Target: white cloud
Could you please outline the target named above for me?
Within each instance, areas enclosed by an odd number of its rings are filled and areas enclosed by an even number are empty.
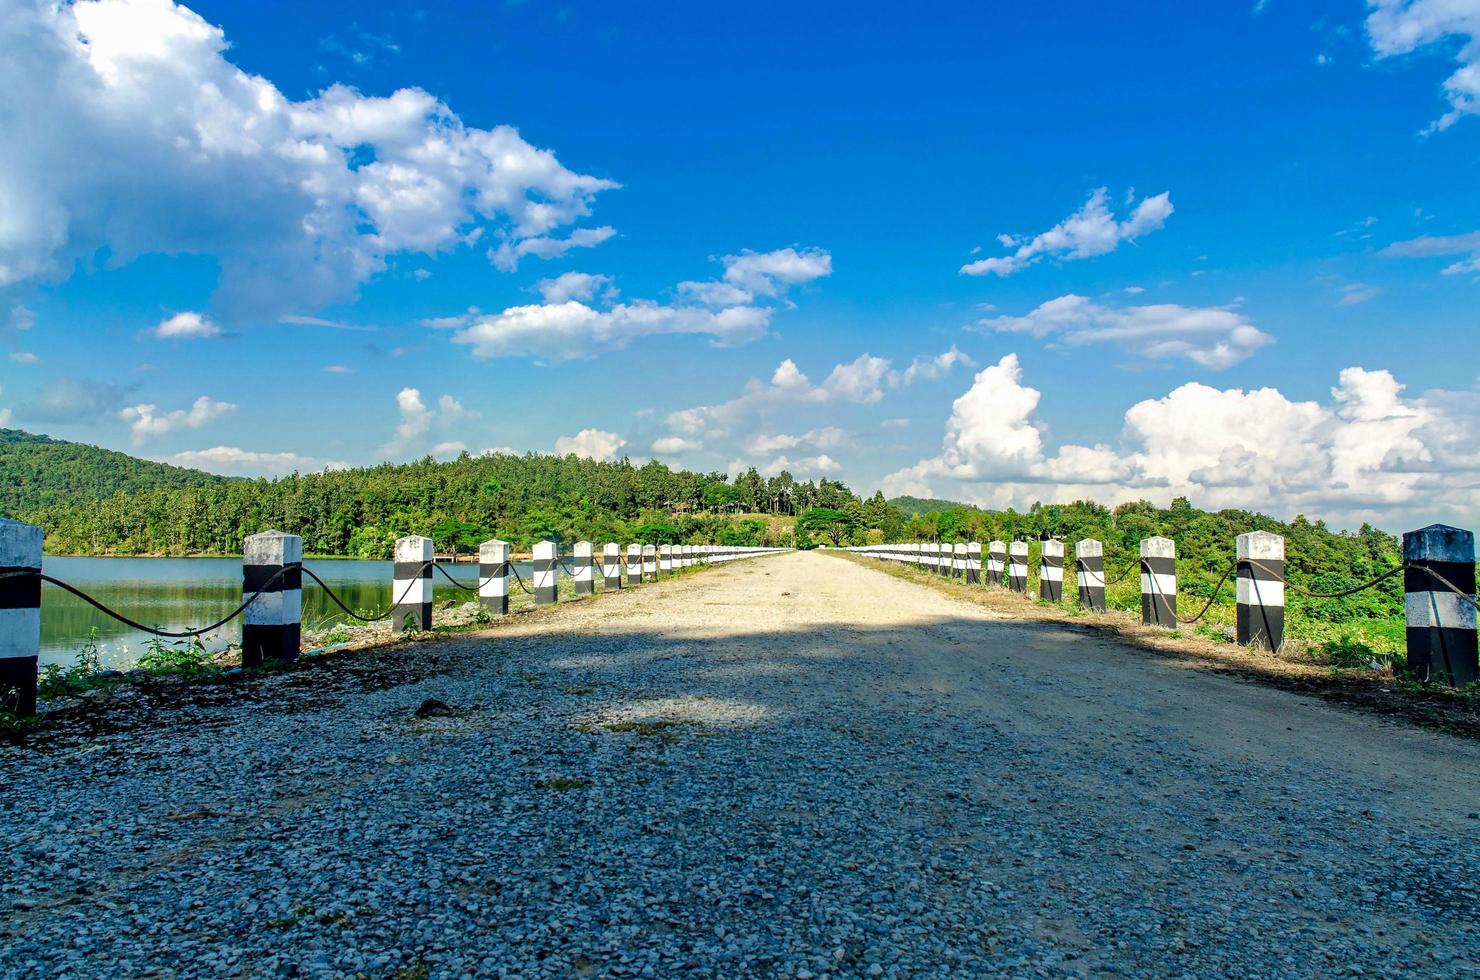
[[[578,228],[563,238],[552,236],[539,236],[511,242],[505,242],[487,252],[489,259],[496,268],[506,272],[516,270],[521,259],[530,255],[547,260],[561,257],[574,248],[591,248],[601,244],[616,234],[616,230],[608,225],[596,228]]]
[[[193,402],[190,408],[161,412],[154,403],[141,403],[126,407],[119,411],[119,418],[130,425],[132,441],[137,446],[154,439],[182,429],[198,429],[238,409],[236,404],[214,400],[207,396],[202,395]]]
[[[454,342],[471,346],[474,357],[534,356],[553,360],[580,358],[604,350],[623,349],[636,338],[660,335],[692,334],[710,337],[716,346],[736,346],[765,335],[775,306],[754,304],[757,293],[773,300],[788,286],[807,280],[806,275],[827,275],[831,260],[824,251],[785,249],[771,253],[749,253],[726,257],[726,277],[742,262],[744,290],[727,283],[707,284],[731,290],[720,303],[718,295],[698,288],[701,284],[680,284],[679,295],[699,300],[670,305],[644,300],[613,304],[615,293],[606,277],[589,277],[603,280],[599,298],[594,281],[560,278],[542,283],[546,302],[511,307],[495,314],[477,316],[454,336]]]
[[[800,251],[789,247],[760,254],[746,249],[739,255],[727,255],[721,260],[724,266],[723,281],[750,294],[775,297],[783,294],[788,287],[807,283],[830,275],[832,270],[830,253],[817,248],[807,248]]]
[[[849,444],[849,436],[844,430],[831,426],[826,426],[810,430],[803,435],[801,440],[823,450],[840,448]]]
[[[1143,198],[1127,219],[1118,222],[1106,204],[1106,188],[1095,189],[1080,209],[1049,230],[1027,239],[1010,235],[998,235],[1002,247],[1016,249],[1011,255],[977,260],[962,266],[959,273],[970,276],[994,275],[1004,277],[1020,271],[1048,256],[1067,261],[1099,256],[1113,251],[1123,242],[1128,242],[1160,229],[1174,210],[1168,193]]]
[[[32,365],[40,363],[40,358],[32,352],[18,351],[9,354],[9,359],[14,362],[24,364]]]
[[[225,446],[217,446],[202,450],[180,452],[160,461],[180,466],[204,470],[222,475],[273,476],[347,468],[347,464],[341,461],[302,456],[291,452],[260,452]]]
[[[651,445],[651,451],[656,454],[667,455],[677,455],[701,450],[704,444],[700,441],[688,439],[681,436],[670,436],[657,438]]]
[[[759,433],[747,440],[745,444],[746,451],[755,454],[766,454],[779,450],[792,448],[800,444],[801,440],[798,436],[782,434]]]
[[[467,450],[467,446],[463,441],[451,440],[437,443],[433,447],[431,452],[434,457],[445,458],[453,457]]]
[[[902,374],[902,383],[908,385],[918,380],[937,380],[945,376],[957,365],[968,368],[976,367],[977,363],[973,358],[961,351],[953,344],[949,350],[937,356],[917,355],[908,367]]]
[[[778,456],[757,468],[760,475],[769,478],[777,476],[783,471],[788,471],[794,476],[818,476],[836,472],[840,467],[837,462],[825,454],[820,454],[814,457],[808,457],[791,460],[785,455]]]
[[[196,312],[186,311],[175,314],[159,323],[150,333],[158,339],[196,339],[220,336],[221,331],[219,327],[204,315]]]
[[[615,433],[592,428],[582,430],[573,436],[564,436],[557,438],[554,448],[555,455],[563,456],[572,454],[600,462],[614,459],[617,452],[627,443]]]
[[[1393,243],[1382,250],[1380,254],[1392,256],[1421,258],[1462,255],[1461,259],[1445,267],[1441,272],[1445,275],[1455,275],[1480,272],[1480,230],[1468,233],[1446,236],[1421,236],[1417,238]]]
[[[397,393],[396,400],[400,418],[394,437],[380,450],[385,456],[395,457],[414,451],[448,430],[478,417],[478,413],[467,409],[453,396],[444,393],[435,407],[427,406],[419,389],[406,386]],[[440,448],[451,444],[446,440],[439,439],[433,444],[432,451],[434,456]],[[458,452],[464,447],[458,442]]]
[[[1452,39],[1456,42],[1444,47],[1453,53],[1460,66],[1444,81],[1444,90],[1451,109],[1432,124],[1430,130],[1444,130],[1465,115],[1480,113],[1480,4],[1473,0],[1368,0],[1371,11],[1367,18],[1366,27],[1373,50],[1381,58],[1407,54],[1427,45]]]
[[[978,320],[968,330],[1025,333],[1035,337],[1053,337],[1066,347],[1109,342],[1151,360],[1183,358],[1210,369],[1223,369],[1242,360],[1274,340],[1229,307],[1187,307],[1171,304],[1119,307],[1111,307],[1072,293],[1046,302],[1023,317],[1002,316]]]
[[[885,477],[884,492],[933,496],[935,489],[993,506],[1088,497],[1111,503],[1146,496],[1163,502],[1182,494],[1203,508],[1248,508],[1288,516],[1300,511],[1347,522],[1480,517],[1480,453],[1471,448],[1480,425],[1480,398],[1458,393],[1430,393],[1410,399],[1390,372],[1352,367],[1342,371],[1329,403],[1291,400],[1275,388],[1219,390],[1199,383],[1184,384],[1163,397],[1140,402],[1127,409],[1118,447],[1063,445],[1049,452],[1046,427],[1035,418],[1041,393],[1024,385],[1015,354],[980,372],[970,390],[955,402],[939,454]]]
[[[20,0],[7,5],[0,82],[10,109],[0,121],[0,144],[8,148],[0,182],[0,284],[65,277],[78,261],[89,264],[103,248],[116,266],[145,253],[211,255],[221,268],[217,302],[242,315],[311,308],[349,297],[398,253],[436,254],[481,239],[496,241],[494,255],[553,254],[599,235],[600,229],[576,230],[560,240],[554,233],[586,216],[595,195],[617,184],[573,172],[505,125],[486,130],[467,126],[450,108],[423,90],[411,88],[374,98],[336,84],[309,99],[294,102],[265,78],[243,72],[225,58],[229,45],[220,29],[167,0],[58,3]]]
[[[323,367],[322,371],[326,373],[337,374],[349,374],[354,373],[354,369],[341,364],[331,364]]]
[[[569,301],[589,302],[599,294],[605,293],[612,288],[612,280],[609,276],[570,271],[556,277],[542,280],[535,285],[546,303],[559,304]]]
[[[880,424],[880,428],[894,430],[906,428],[912,423],[908,418],[890,418],[883,420]]]
[[[1380,291],[1375,287],[1361,282],[1352,282],[1339,285],[1340,298],[1336,301],[1338,306],[1347,306],[1363,304],[1376,297]]]

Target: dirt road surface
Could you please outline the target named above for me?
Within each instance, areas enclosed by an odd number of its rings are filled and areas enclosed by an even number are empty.
[[[471,636],[427,640],[332,660],[225,689],[117,696],[96,731],[47,735],[35,747],[0,751],[0,976],[236,975],[815,976],[1397,974],[1476,976],[1480,968],[1480,747],[1475,743],[1176,664],[1069,627],[1021,623],[826,554],[796,553],[747,561],[526,617]],[[424,698],[446,701],[452,715],[416,718]]]

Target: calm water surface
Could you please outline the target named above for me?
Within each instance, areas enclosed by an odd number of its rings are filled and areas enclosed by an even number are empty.
[[[242,600],[242,564],[239,558],[90,558],[46,556],[43,571],[86,592],[138,622],[174,631],[206,625],[231,612]],[[43,586],[40,663],[71,663],[95,627],[104,664],[124,668],[143,654],[148,635],[129,628],[55,586]],[[352,609],[381,613],[391,600],[392,561],[341,560],[307,560],[304,565],[322,578]],[[305,575],[303,593],[303,621],[305,629],[316,629],[351,620]],[[240,617],[202,640],[211,649],[221,649],[240,640]],[[435,600],[472,598],[456,588],[438,573],[433,577]],[[476,563],[443,566],[459,581],[475,585],[477,577]],[[527,583],[531,578],[529,562],[520,562],[517,568]]]

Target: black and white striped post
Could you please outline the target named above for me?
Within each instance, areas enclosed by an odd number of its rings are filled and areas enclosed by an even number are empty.
[[[243,667],[256,667],[269,660],[287,663],[297,658],[301,644],[302,576],[302,538],[273,530],[245,537],[243,555],[243,599],[262,592],[243,612],[241,658]]]
[[[1471,531],[1438,524],[1403,534],[1402,555],[1406,568],[1404,573],[1407,667],[1416,678],[1461,686],[1477,682],[1477,631],[1475,558],[1474,537]]]
[[[965,578],[967,567],[967,546],[965,542],[956,542],[953,547],[953,576],[957,578]]]
[[[481,543],[479,547],[479,599],[482,606],[497,615],[506,615],[509,611],[510,543],[495,539]]]
[[[966,578],[967,584],[975,585],[980,583],[981,579],[982,549],[980,543],[974,540],[967,543],[967,551]]]
[[[395,541],[392,598],[395,603],[392,614],[392,627],[395,632],[429,630],[432,624],[433,585],[432,581],[434,552],[432,539],[420,536],[406,536]]]
[[[621,562],[621,546],[615,542],[608,542],[603,546],[602,565],[603,584],[605,590],[620,590],[622,586]]]
[[[43,530],[40,526],[0,518],[0,575],[11,574],[0,580],[0,711],[8,711],[22,717],[35,715],[36,706],[40,637],[41,581]]]
[[[997,586],[1004,585],[1004,578],[1006,555],[1006,543],[1000,540],[993,540],[989,542],[988,558],[986,568],[987,584]]]
[[[657,577],[657,566],[656,547],[651,544],[645,544],[642,549],[643,569],[643,577],[645,581],[655,581]]]
[[[534,600],[536,606],[554,605],[558,601],[557,588],[557,543],[552,540],[543,540],[535,544],[533,550],[533,560]]]
[[[1024,541],[1012,541],[1008,549],[1008,559],[1007,578],[1009,588],[1013,591],[1026,594],[1028,573],[1028,543]]]
[[[673,555],[673,545],[669,544],[662,544],[659,548],[659,571],[664,574],[672,572],[674,568]]]
[[[687,568],[692,564],[691,545],[685,544],[678,545],[679,552],[678,567],[683,568]]]
[[[628,545],[626,559],[626,580],[628,585],[642,584],[642,545],[633,543]]]
[[[575,595],[590,595],[594,593],[593,548],[591,542],[579,541],[573,545],[572,560],[572,578]]]
[[[1236,635],[1238,644],[1262,646],[1277,652],[1282,644],[1285,607],[1284,569],[1285,565],[1285,542],[1282,536],[1261,530],[1238,535],[1236,539],[1237,578],[1236,583]]]
[[[1175,543],[1170,539],[1162,537],[1151,537],[1140,542],[1140,573],[1142,620],[1145,624],[1174,629],[1179,625],[1176,618],[1177,596],[1177,585],[1175,569]]]
[[[1094,539],[1083,539],[1075,544],[1076,578],[1079,605],[1083,608],[1096,612],[1104,612],[1106,608],[1103,543]]]
[[[1064,542],[1055,538],[1042,540],[1039,579],[1039,593],[1040,599],[1051,602],[1059,602],[1063,600]]]

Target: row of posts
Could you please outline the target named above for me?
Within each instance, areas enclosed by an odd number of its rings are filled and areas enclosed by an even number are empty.
[[[1477,650],[1476,578],[1474,536],[1467,530],[1436,524],[1402,535],[1407,665],[1416,677],[1462,686],[1480,680]],[[1236,537],[1236,641],[1277,651],[1283,643],[1285,608],[1285,541],[1281,535],[1256,530]],[[980,542],[881,544],[846,549],[877,559],[915,564],[932,573],[959,578],[970,584],[985,583],[1027,593],[1029,542],[989,541],[984,565]],[[1170,538],[1152,537],[1139,542],[1141,621],[1158,627],[1177,628],[1176,544]],[[1097,612],[1105,611],[1104,545],[1093,538],[1074,544],[1074,575],[1079,606]],[[1065,543],[1057,539],[1042,540],[1038,597],[1051,602],[1062,602],[1065,573]],[[1442,584],[1435,573],[1455,588]]]
[[[36,573],[42,571],[42,527],[0,518],[0,708],[25,716],[35,712],[40,638],[41,581]],[[243,552],[243,598],[260,593],[242,614],[242,665],[251,668],[268,660],[289,661],[297,657],[301,644],[303,539],[297,535],[270,531],[246,537]],[[605,589],[619,589],[631,586],[695,565],[724,563],[786,549],[684,544],[628,544],[625,550],[616,542],[603,544],[598,567],[590,541],[573,545],[571,575],[576,595],[592,595],[598,569]],[[432,538],[410,535],[396,540],[392,576],[392,629],[397,632],[431,629],[432,621],[434,551]],[[480,603],[495,615],[509,614],[510,580],[515,574],[509,541],[491,540],[479,545],[478,594]],[[555,605],[560,567],[557,543],[546,539],[533,546],[532,589],[536,606]]]

